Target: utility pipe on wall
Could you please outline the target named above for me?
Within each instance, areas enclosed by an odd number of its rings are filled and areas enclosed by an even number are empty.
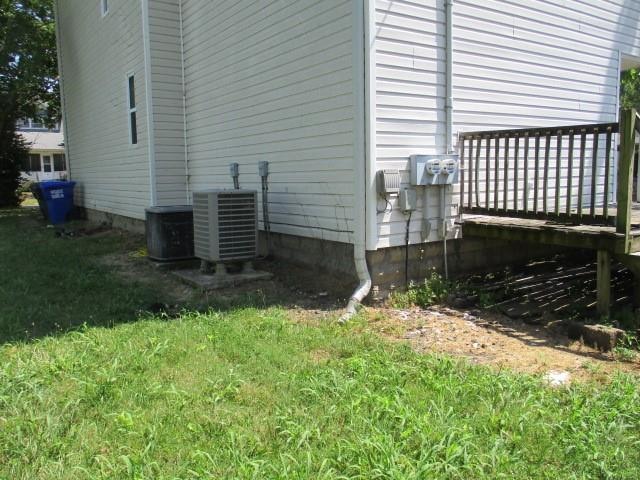
[[[446,32],[445,36],[446,50],[445,72],[446,92],[445,104],[446,118],[446,153],[450,154],[454,153],[453,144],[453,45],[453,0],[445,0],[445,24]],[[441,186],[440,205],[441,212],[443,248],[445,279],[449,278],[447,253],[447,221],[446,202],[448,185]]]
[[[446,95],[445,101],[446,119],[446,146],[448,154],[453,153],[453,143],[452,139],[453,135],[453,54],[452,50],[453,44],[453,0],[445,0],[445,18],[446,32],[445,37],[446,47],[446,65],[445,69]]]

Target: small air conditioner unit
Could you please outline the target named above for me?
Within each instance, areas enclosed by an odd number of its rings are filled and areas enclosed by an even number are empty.
[[[248,190],[208,190],[193,193],[194,240],[195,256],[207,262],[221,263],[252,260],[257,256],[258,240],[257,192]]]

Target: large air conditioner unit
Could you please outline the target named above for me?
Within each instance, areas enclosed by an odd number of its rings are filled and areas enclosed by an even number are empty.
[[[220,263],[251,260],[257,256],[258,240],[257,192],[248,190],[208,190],[193,193],[194,240],[195,256],[209,262]]]

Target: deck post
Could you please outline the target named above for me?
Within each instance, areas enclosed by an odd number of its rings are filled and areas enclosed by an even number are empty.
[[[636,112],[634,109],[620,110],[620,150],[618,166],[617,197],[616,232],[625,235],[625,253],[629,253],[629,236],[631,220],[631,212],[634,153],[635,147],[636,121]]]
[[[597,313],[601,316],[609,316],[610,310],[611,284],[611,254],[606,250],[597,250]]]

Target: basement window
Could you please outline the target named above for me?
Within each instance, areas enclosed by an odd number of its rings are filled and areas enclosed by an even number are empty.
[[[134,75],[129,75],[127,84],[128,88],[128,113],[129,119],[130,141],[131,145],[136,145],[138,143],[137,122],[137,112],[135,96],[135,79]]]
[[[106,16],[108,14],[109,8],[108,4],[108,0],[101,0],[101,13],[102,17]]]

